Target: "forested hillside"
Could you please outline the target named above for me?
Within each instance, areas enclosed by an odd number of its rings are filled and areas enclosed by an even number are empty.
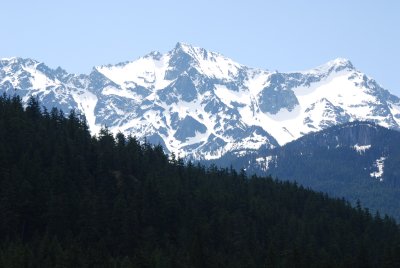
[[[354,122],[333,126],[324,130],[308,134],[283,146],[271,149],[262,148],[246,155],[239,156],[228,154],[219,160],[203,162],[206,166],[211,163],[224,167],[232,165],[236,169],[244,168],[249,174],[268,175],[277,177],[281,180],[295,181],[300,184],[316,191],[326,192],[329,196],[343,198],[355,205],[359,201],[373,213],[379,211],[383,214],[388,214],[400,222],[400,132],[382,127],[374,123],[354,121]]]
[[[67,118],[58,110],[44,111],[36,100],[31,99],[26,109],[22,107],[20,98],[3,96],[0,100],[0,267],[352,267],[400,267],[400,230],[392,218],[372,215],[360,206],[353,208],[345,201],[331,198],[291,183],[253,176],[229,169],[221,169],[214,166],[207,168],[164,155],[162,147],[139,143],[135,138],[119,134],[115,137],[104,127],[97,137],[92,137],[84,120],[72,111]]]

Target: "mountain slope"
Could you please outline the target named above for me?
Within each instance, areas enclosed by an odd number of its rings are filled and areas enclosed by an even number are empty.
[[[55,106],[67,112],[74,108],[85,114],[92,133],[97,133],[101,125],[106,125],[115,133],[119,131],[165,146],[167,152],[174,152],[180,156],[196,159],[216,159],[231,151],[241,155],[264,146],[273,148],[296,139],[308,133],[346,122],[357,120],[368,120],[393,129],[399,129],[400,119],[400,99],[379,86],[375,81],[356,69],[347,59],[337,59],[309,71],[288,73],[282,73],[246,67],[222,55],[179,42],[175,48],[164,54],[153,52],[134,61],[95,67],[89,75],[79,75],[69,74],[60,68],[52,69],[34,60],[16,58],[0,60],[0,92],[20,95],[26,103],[29,96],[36,96],[48,108]]]
[[[105,267],[250,267],[400,267],[400,231],[395,221],[387,217],[373,216],[361,207],[353,208],[347,203],[303,188],[297,185],[254,176],[250,178],[233,170],[186,165],[180,160],[168,158],[160,146],[139,143],[135,138],[126,138],[120,133],[114,138],[109,131],[103,129],[97,137],[91,136],[85,123],[73,114],[66,118],[57,110],[41,113],[38,102],[31,101],[24,111],[18,98],[0,98],[0,267]]]
[[[311,133],[285,145],[271,150],[261,150],[255,153],[240,157],[227,155],[216,163],[225,166],[231,164],[237,168],[245,168],[248,173],[270,174],[284,180],[296,181],[301,184],[314,190],[325,192],[338,197],[344,197],[355,205],[358,199],[367,207],[375,211],[378,210],[382,213],[386,213],[400,220],[400,208],[398,200],[400,199],[400,181],[399,177],[400,171],[400,132],[384,128],[369,122],[353,122],[337,126],[315,133]]]

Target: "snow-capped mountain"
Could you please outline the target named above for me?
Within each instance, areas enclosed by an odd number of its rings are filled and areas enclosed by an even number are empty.
[[[66,113],[71,109],[77,109],[84,113],[92,132],[96,133],[102,125],[108,126],[112,131],[135,135],[152,143],[160,143],[170,152],[197,159],[216,159],[228,152],[234,152],[239,155],[261,147],[272,148],[296,139],[310,132],[317,131],[333,125],[355,120],[368,120],[393,129],[400,129],[400,99],[381,87],[375,81],[356,69],[347,59],[337,59],[309,71],[284,73],[246,67],[220,54],[179,42],[172,50],[164,54],[153,52],[134,61],[95,67],[89,75],[70,74],[61,68],[51,69],[44,64],[30,59],[13,58],[0,60],[0,92],[20,95],[25,102],[32,96],[37,96],[44,106],[62,108]]]

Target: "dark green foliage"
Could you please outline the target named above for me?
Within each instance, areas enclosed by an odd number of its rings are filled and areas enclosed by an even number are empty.
[[[356,121],[330,127],[321,131],[308,134],[298,139],[279,147],[271,148],[262,148],[243,156],[228,153],[212,163],[222,166],[231,165],[237,169],[245,167],[249,173],[254,173],[260,176],[270,175],[283,180],[294,181],[315,191],[326,192],[332,197],[343,197],[355,206],[358,199],[362,201],[363,206],[369,208],[373,213],[377,211],[392,216],[400,223],[400,132],[382,127],[370,122],[360,122]],[[379,178],[371,177],[371,173],[379,171],[375,162],[384,156],[383,175]],[[354,145],[371,145],[366,151],[357,152]],[[269,157],[267,168],[266,162],[258,162],[263,158]],[[212,161],[203,161],[203,164],[207,165]]]
[[[246,166],[249,162],[256,163],[256,158],[269,155],[275,157],[274,162],[270,163],[267,171],[262,171],[255,165],[247,169],[261,175],[267,173],[282,179],[293,181],[317,191],[325,192],[334,197],[344,198],[354,204],[359,200],[374,213],[376,211],[393,216],[399,223],[400,219],[400,132],[384,128],[368,122],[352,122],[332,127],[319,132],[308,134],[297,140],[269,151],[265,150],[253,155],[251,159],[245,157],[230,161],[236,167]],[[381,156],[385,157],[382,181],[376,178],[372,178],[370,174],[377,171],[377,167],[373,165]],[[357,152],[354,148],[355,144],[365,144],[372,145],[369,149],[361,153]]]
[[[400,267],[400,234],[397,224],[388,217],[372,216],[360,206],[355,209],[342,200],[333,199],[291,183],[274,181],[270,178],[247,177],[243,170],[239,173],[232,169],[220,169],[214,166],[207,168],[189,162],[186,166],[181,159],[166,156],[160,146],[139,143],[134,137],[126,137],[121,133],[114,137],[105,127],[97,137],[91,137],[86,124],[73,112],[66,118],[56,108],[49,112],[40,110],[37,101],[32,100],[24,111],[19,99],[2,96],[0,100],[0,267],[351,267]]]

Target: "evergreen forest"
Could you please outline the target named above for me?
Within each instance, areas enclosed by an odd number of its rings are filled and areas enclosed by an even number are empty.
[[[57,109],[47,110],[33,97],[24,108],[20,98],[3,95],[0,99],[0,267],[219,267],[400,267],[400,230],[396,222],[390,217],[370,212],[359,203],[354,208],[344,199],[333,199],[322,193],[317,193],[291,182],[282,182],[270,177],[261,177],[229,168],[207,167],[165,154],[162,147],[139,141],[133,136],[114,135],[105,127],[95,136],[91,135],[84,118],[72,110],[67,116]]]

